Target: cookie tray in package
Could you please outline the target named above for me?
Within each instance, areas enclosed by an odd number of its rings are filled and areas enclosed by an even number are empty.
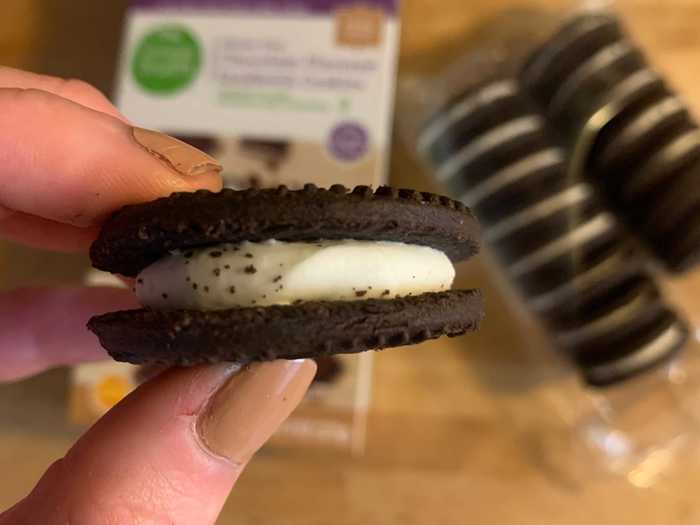
[[[624,472],[643,467],[655,450],[672,450],[680,441],[692,443],[698,406],[698,345],[693,324],[698,318],[691,285],[700,254],[700,208],[696,177],[700,170],[700,137],[697,117],[655,65],[614,6],[597,3],[562,11],[535,9],[507,10],[477,27],[438,59],[423,58],[398,86],[399,129],[406,144],[439,188],[472,208],[482,226],[485,256],[494,261],[494,275],[511,307],[526,324],[535,322],[547,336],[540,353],[550,355],[553,368],[564,359],[579,379],[567,417],[589,450],[597,450],[608,468]],[[604,440],[614,437],[624,442],[624,452],[613,458]],[[647,425],[649,406],[666,414],[663,422]],[[557,404],[568,395],[561,387]]]

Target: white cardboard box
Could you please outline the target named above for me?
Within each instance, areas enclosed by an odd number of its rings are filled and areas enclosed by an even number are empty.
[[[399,35],[398,0],[136,0],[128,11],[117,80],[117,106],[134,124],[167,132],[202,148],[223,162],[226,185],[233,187],[288,185],[295,188],[309,181],[321,185],[380,185],[386,181]],[[372,353],[344,357],[330,366],[341,369],[331,381],[317,381],[301,406],[279,432],[272,442],[331,446],[360,453],[364,445],[365,419],[370,397]],[[74,421],[89,424],[140,383],[139,368],[109,361],[75,368],[70,412]],[[94,271],[85,278],[89,284],[121,284],[114,277]]]

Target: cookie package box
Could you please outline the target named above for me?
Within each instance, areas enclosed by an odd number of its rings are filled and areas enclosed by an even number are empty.
[[[333,184],[378,186],[386,181],[399,37],[398,0],[135,0],[127,13],[115,93],[118,107],[136,125],[169,133],[210,153],[223,164],[225,185],[232,188],[286,186],[296,189],[309,181],[323,187]],[[304,402],[272,440],[272,444],[326,446],[359,453],[363,450],[366,418],[371,388],[372,352],[359,355],[333,357],[319,361],[319,373]],[[70,416],[74,422],[89,425],[147,377],[150,371],[131,365],[107,361],[75,367],[72,376]],[[89,285],[122,284],[110,275],[91,270],[84,278]]]

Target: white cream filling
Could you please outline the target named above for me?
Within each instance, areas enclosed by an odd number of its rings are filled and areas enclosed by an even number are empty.
[[[449,258],[441,251],[428,247],[394,242],[342,240],[307,243],[270,241],[260,243],[224,244],[184,252],[176,251],[149,266],[138,275],[135,290],[142,305],[157,309],[184,309],[212,310],[243,306],[262,306],[314,300],[341,300],[348,301],[375,298],[387,299],[449,289],[454,278],[455,270]]]

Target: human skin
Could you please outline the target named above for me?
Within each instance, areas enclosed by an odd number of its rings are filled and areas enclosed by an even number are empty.
[[[19,524],[104,525],[131,523],[204,525],[214,523],[229,492],[251,458],[301,400],[317,369],[312,361],[302,360],[256,364],[242,369],[226,364],[174,369],[163,372],[131,393],[82,437],[65,456],[54,462],[27,497],[0,515],[0,525]],[[162,134],[133,127],[98,90],[83,82],[56,78],[0,67],[0,237],[40,248],[65,251],[85,251],[108,215],[125,204],[148,201],[177,191],[220,190],[219,164],[203,153]],[[14,381],[56,366],[105,359],[97,339],[84,326],[91,315],[137,306],[128,289],[64,287],[18,289],[0,292],[0,381]]]

